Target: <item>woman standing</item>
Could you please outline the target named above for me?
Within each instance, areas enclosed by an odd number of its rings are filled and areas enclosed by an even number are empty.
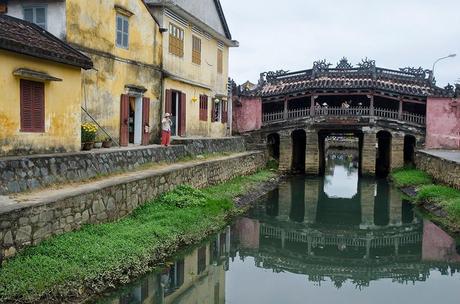
[[[171,114],[166,112],[162,121],[162,137],[161,144],[165,146],[169,146],[170,145],[171,131],[172,122],[170,118]]]

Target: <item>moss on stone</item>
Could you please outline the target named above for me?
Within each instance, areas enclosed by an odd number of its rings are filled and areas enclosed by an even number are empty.
[[[0,302],[16,302],[27,303],[34,302],[61,303],[63,299],[80,298],[102,291],[107,287],[126,282],[151,270],[155,264],[171,255],[180,247],[194,243],[219,230],[227,223],[228,216],[236,211],[231,199],[248,191],[256,185],[275,177],[274,173],[267,171],[261,171],[253,175],[236,178],[223,184],[199,190],[186,186],[182,186],[137,209],[129,216],[116,222],[97,225],[86,225],[81,230],[65,234],[43,242],[37,246],[26,249],[14,258],[5,262],[0,271]]]

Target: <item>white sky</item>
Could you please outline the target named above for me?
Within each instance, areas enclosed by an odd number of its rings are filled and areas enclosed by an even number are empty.
[[[261,72],[281,69],[293,71],[311,68],[314,60],[326,59],[334,65],[345,55],[354,66],[364,57],[376,60],[376,66],[395,69],[408,66],[429,69],[437,58],[456,52],[458,57],[439,62],[436,66],[435,75],[438,86],[445,86],[448,82],[453,83],[460,79],[460,0],[283,0],[221,0],[233,38],[240,42],[240,47],[231,49],[230,62],[230,76],[240,83],[249,80],[256,82]]]

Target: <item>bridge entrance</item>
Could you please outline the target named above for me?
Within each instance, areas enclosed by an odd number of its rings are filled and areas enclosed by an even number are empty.
[[[392,137],[391,133],[387,131],[379,131],[377,134],[377,144],[376,167],[376,175],[382,177],[386,177],[391,169],[391,157]]]
[[[292,139],[292,164],[291,168],[294,173],[305,173],[305,169],[306,147],[306,132],[303,130],[294,130],[291,135]]]

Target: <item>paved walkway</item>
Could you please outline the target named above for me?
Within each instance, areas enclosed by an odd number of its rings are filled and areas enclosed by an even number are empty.
[[[426,149],[424,150],[419,150],[422,152],[436,157],[445,159],[460,164],[460,150],[444,150],[430,149]]]

